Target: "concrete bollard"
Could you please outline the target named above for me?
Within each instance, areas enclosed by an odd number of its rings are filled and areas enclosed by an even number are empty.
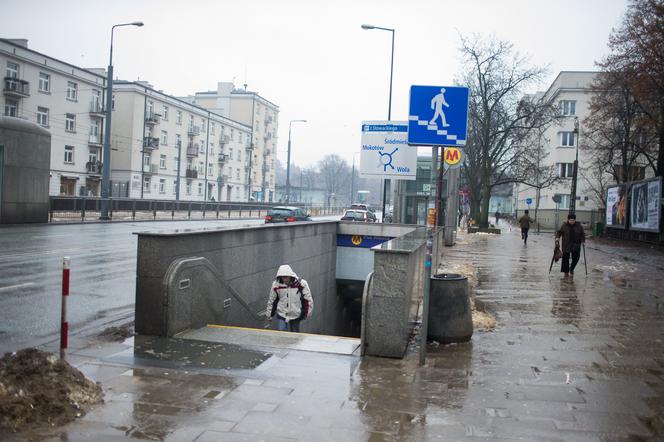
[[[430,293],[428,323],[428,339],[443,343],[464,342],[470,340],[473,332],[472,315],[468,290],[468,282],[467,277],[457,274],[438,274],[430,277]]]

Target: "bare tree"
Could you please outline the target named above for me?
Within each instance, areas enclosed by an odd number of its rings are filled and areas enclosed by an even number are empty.
[[[547,147],[550,141],[545,135],[545,127],[541,126],[531,131],[530,136],[526,138],[525,143],[529,145],[520,148],[524,153],[518,157],[515,161],[513,169],[517,178],[515,181],[523,183],[536,189],[535,202],[535,219],[537,219],[538,211],[541,199],[541,190],[552,186],[561,180],[555,164],[550,164],[544,160],[550,155]],[[539,100],[543,98],[542,96],[535,98]]]
[[[349,181],[351,169],[346,161],[337,154],[329,154],[318,162],[318,167],[321,178],[327,192],[327,199],[329,206],[333,197],[340,203],[347,202],[349,199],[350,188],[346,185]]]
[[[471,189],[471,213],[478,219],[481,226],[488,225],[489,199],[492,187],[511,182],[526,182],[528,168],[522,167],[533,155],[532,139],[534,130],[540,130],[550,124],[554,117],[552,106],[545,100],[524,98],[526,88],[541,81],[546,72],[545,68],[530,66],[527,58],[516,53],[511,43],[490,38],[486,40],[476,36],[470,39],[462,37],[461,51],[464,63],[461,82],[470,87],[468,144],[465,149],[466,157],[464,168],[467,182]]]
[[[613,31],[609,39],[609,47],[611,52],[599,65],[605,72],[620,72],[634,100],[650,123],[650,133],[656,137],[656,159],[650,162],[657,176],[664,176],[664,0],[631,0],[621,26]]]
[[[602,154],[602,152],[596,151],[591,153],[590,157],[586,163],[587,167],[579,169],[579,176],[583,179],[586,184],[586,188],[590,190],[592,200],[596,203],[599,208],[606,208],[606,194],[607,188],[611,180],[611,176],[607,171],[611,169],[612,165],[610,159]]]
[[[636,167],[648,162],[655,170],[656,154],[649,119],[644,114],[635,98],[628,76],[622,71],[611,71],[602,73],[596,77],[592,85],[592,94],[590,102],[590,114],[584,121],[583,145],[579,146],[595,157],[595,165],[600,166],[616,180],[617,184],[637,178],[630,173]]]

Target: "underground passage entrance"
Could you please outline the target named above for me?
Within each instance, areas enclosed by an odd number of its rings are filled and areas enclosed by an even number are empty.
[[[377,225],[324,221],[280,225],[232,227],[209,230],[138,233],[136,328],[138,334],[261,347],[352,354],[369,349],[369,354],[402,357],[421,295],[425,238],[417,226]],[[300,333],[277,332],[275,323],[266,324],[266,306],[270,288],[278,267],[283,264],[289,264],[299,276],[307,280],[314,299],[314,309],[310,318],[300,324]],[[373,283],[365,283],[371,273],[375,274]]]

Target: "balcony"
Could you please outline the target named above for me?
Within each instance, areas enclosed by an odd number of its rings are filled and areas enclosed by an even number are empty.
[[[25,80],[20,80],[16,78],[9,77],[5,77],[4,86],[4,95],[17,98],[21,98],[30,96],[29,82]]]
[[[224,176],[218,176],[216,181],[217,181],[218,186],[223,186],[226,182],[226,180]]]
[[[197,157],[199,153],[199,144],[190,142],[191,143],[188,143],[186,155],[192,157]]]
[[[153,112],[147,112],[145,116],[145,121],[146,125],[155,126],[153,125],[159,124],[161,115]]]
[[[186,178],[191,178],[195,179],[198,178],[198,171],[194,169],[186,169],[186,175],[185,173]]]
[[[223,153],[219,153],[221,154],[218,154],[218,162],[220,163],[224,163],[227,159],[227,155]]]
[[[94,161],[96,162],[87,162],[86,165],[86,169],[87,173],[91,174],[100,175],[102,174],[102,163],[98,161]]]
[[[265,149],[263,153],[264,156],[266,157],[270,155],[271,154],[271,150],[269,149]]]
[[[200,134],[200,130],[201,130],[200,126],[190,125],[189,124],[188,130],[187,132],[189,136],[197,136]]]
[[[143,146],[146,149],[155,149],[159,147],[159,138],[149,137],[144,137],[144,141]]]
[[[106,115],[105,114],[102,104],[99,100],[93,100],[90,105],[90,114],[95,117],[102,118]]]
[[[100,134],[94,135],[96,134],[90,134],[89,136],[89,140],[88,144],[92,146],[98,147],[102,145],[103,139],[101,135]]]
[[[245,146],[245,150],[250,151],[252,151],[255,147],[256,146],[252,143],[250,144],[249,144]]]
[[[147,174],[156,174],[159,172],[159,168],[158,164],[144,164],[143,167],[143,172]]]
[[[228,144],[230,141],[230,137],[227,135],[222,135],[219,140],[219,144],[222,146]]]

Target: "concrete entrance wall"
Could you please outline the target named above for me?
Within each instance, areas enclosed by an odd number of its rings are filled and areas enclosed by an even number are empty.
[[[302,332],[337,334],[340,329],[342,301],[336,294],[335,270],[337,221],[325,221],[228,228],[209,230],[138,233],[138,249],[136,295],[136,331],[140,334],[170,336],[186,329],[202,327],[208,323],[262,328],[265,322],[257,316],[264,312],[270,288],[279,265],[289,264],[297,274],[307,280],[312,291],[315,306],[313,316],[302,324]]]
[[[50,164],[51,136],[47,130],[33,123],[17,118],[12,117],[0,116],[0,143],[1,147],[0,169],[0,224],[25,223],[48,222],[49,197],[48,190]]]
[[[418,315],[418,308],[422,299],[424,284],[424,268],[426,252],[426,229],[421,227],[408,234],[372,248],[375,254],[373,278],[364,302],[363,321],[363,353],[367,355],[400,358],[404,355],[413,324]],[[439,229],[434,236],[434,244],[442,242],[444,229]],[[435,258],[441,252],[434,251]]]

